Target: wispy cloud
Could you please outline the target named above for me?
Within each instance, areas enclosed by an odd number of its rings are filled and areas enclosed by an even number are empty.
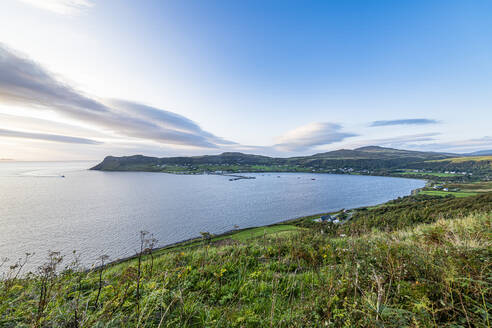
[[[188,133],[194,135],[200,136],[206,139],[211,143],[218,145],[235,145],[236,143],[216,136],[204,130],[195,122],[181,115],[165,110],[134,102],[121,100],[112,100],[111,103],[118,111],[142,120],[149,120],[165,129]]]
[[[84,138],[61,135],[40,133],[27,132],[19,131],[4,129],[0,129],[0,136],[4,137],[8,137],[29,139],[49,141],[56,142],[68,143],[83,144],[91,144],[93,145],[102,144],[102,142],[90,139]]]
[[[84,11],[93,6],[95,4],[91,1],[87,0],[18,0],[20,1],[39,8],[63,15],[74,15]]]
[[[417,119],[410,119],[388,120],[382,120],[374,121],[369,125],[372,127],[386,126],[401,125],[418,125],[435,124],[439,123],[439,121],[432,119],[419,118]]]
[[[279,150],[288,151],[302,151],[307,150],[315,146],[325,145],[341,141],[349,137],[357,136],[354,133],[342,132],[342,126],[336,123],[322,122],[317,123],[313,123],[302,126],[288,132],[284,135],[278,138],[277,139],[277,144],[273,146]]]
[[[235,143],[223,139],[201,129],[198,124],[181,115],[164,110],[133,102],[118,100],[104,100],[86,95],[67,84],[57,79],[40,65],[29,59],[0,44],[0,101],[27,105],[43,110],[52,110],[66,117],[91,124],[121,136],[154,141],[158,143],[206,148],[217,148],[221,145],[230,145]]]

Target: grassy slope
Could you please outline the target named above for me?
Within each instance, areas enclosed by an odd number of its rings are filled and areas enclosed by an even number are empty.
[[[490,164],[491,169],[492,167],[492,156],[471,156],[467,157],[458,157],[445,159],[437,160],[430,160],[427,162],[446,162],[457,163],[476,162],[478,163],[483,162],[489,162]]]
[[[460,191],[451,191],[435,190],[428,187],[421,189],[418,193],[422,195],[441,196],[453,196],[459,198],[473,196],[480,194],[487,193],[492,191],[492,181],[479,181],[481,182],[465,183],[446,183],[444,186],[450,189],[457,189]]]
[[[450,192],[435,190],[425,190],[418,192],[421,194],[427,195],[442,196],[446,196],[451,195],[458,198],[465,197],[467,197],[477,195],[477,193],[475,192]]]
[[[275,225],[273,226],[261,227],[250,229],[245,230],[234,234],[229,237],[230,239],[238,241],[243,242],[247,241],[248,239],[260,237],[267,235],[276,234],[283,232],[290,232],[299,230],[299,228],[295,226],[291,225]],[[227,236],[223,237],[218,237],[217,240],[220,240],[228,238]]]
[[[429,172],[422,173],[414,172],[403,172],[399,173],[395,173],[397,174],[407,176],[420,176],[425,175],[429,176],[442,177],[452,177],[461,176],[461,174],[451,173],[447,173]]]
[[[228,237],[242,242],[165,251],[152,262],[149,258],[143,262],[140,290],[139,312],[136,306],[137,260],[131,260],[105,269],[99,305],[95,307],[98,282],[97,272],[81,273],[67,271],[63,275],[52,278],[50,297],[39,326],[71,326],[76,308],[79,327],[133,327],[138,324],[142,327],[172,327],[182,326],[195,327],[319,327],[375,327],[490,326],[491,272],[490,267],[492,213],[489,194],[463,199],[420,198],[416,203],[410,198],[354,216],[354,221],[332,234],[319,224],[322,229],[296,229],[294,225],[272,227],[243,231]],[[33,278],[7,281],[0,284],[0,327],[30,326],[36,317],[41,279]],[[401,213],[409,214],[398,230],[386,231],[393,217],[398,217]],[[439,219],[434,213],[449,213],[449,219]],[[361,221],[369,222],[365,229],[359,228]],[[341,237],[343,231],[348,237]]]
[[[432,160],[432,162],[441,162],[450,161],[456,163],[466,162],[471,161],[479,161],[477,162],[484,161],[492,161],[492,156],[471,156],[467,157],[457,157],[446,159],[436,160]]]
[[[463,191],[476,192],[491,192],[492,190],[492,181],[479,181],[481,182],[476,182],[464,184],[447,184],[447,187],[452,188],[460,188],[462,192]]]

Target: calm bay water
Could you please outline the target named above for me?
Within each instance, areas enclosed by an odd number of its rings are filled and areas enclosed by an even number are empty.
[[[12,260],[22,256],[26,252],[37,252],[29,266],[29,270],[42,263],[49,249],[68,254],[75,250],[82,255],[84,265],[90,265],[102,254],[109,254],[112,260],[134,254],[138,246],[138,234],[141,229],[153,232],[160,246],[197,236],[202,231],[218,233],[230,230],[237,224],[240,228],[269,224],[295,217],[347,208],[372,205],[409,194],[412,190],[423,186],[425,181],[419,180],[382,177],[295,173],[249,174],[257,179],[229,181],[228,177],[211,175],[175,175],[159,173],[133,172],[103,172],[86,170],[97,163],[89,162],[0,162],[0,257],[8,257]]]

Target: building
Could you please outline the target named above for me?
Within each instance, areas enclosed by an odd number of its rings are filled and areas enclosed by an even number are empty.
[[[313,220],[316,222],[333,222],[336,218],[336,217],[329,215],[324,215],[316,219]]]

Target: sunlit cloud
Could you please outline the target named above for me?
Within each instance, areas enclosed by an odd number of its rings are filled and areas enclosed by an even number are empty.
[[[435,124],[439,123],[439,121],[431,119],[419,118],[417,119],[410,119],[388,120],[384,120],[374,121],[369,125],[372,127],[386,126],[403,125],[420,125]]]
[[[336,123],[322,122],[317,123],[313,123],[302,126],[288,132],[275,140],[278,142],[273,146],[279,150],[288,151],[303,151],[316,146],[320,146],[342,141],[347,138],[357,136],[354,133],[342,132],[342,126]]]
[[[99,99],[86,95],[64,82],[56,78],[40,65],[33,61],[0,44],[0,102],[27,105],[40,111],[54,111],[63,116],[99,127],[104,130],[125,137],[147,140],[170,145],[177,145],[202,148],[217,148],[221,145],[230,145],[235,143],[216,136],[200,128],[198,124],[181,115],[157,108],[129,101]]]
[[[83,0],[18,0],[24,3],[31,5],[35,7],[63,15],[73,15],[78,14],[88,9],[94,5],[93,1]]]
[[[134,102],[121,100],[112,100],[111,103],[113,108],[127,115],[132,115],[138,119],[149,120],[165,129],[171,129],[196,135],[202,136],[217,145],[235,145],[236,143],[216,136],[204,130],[195,122],[181,115],[165,110]]]

